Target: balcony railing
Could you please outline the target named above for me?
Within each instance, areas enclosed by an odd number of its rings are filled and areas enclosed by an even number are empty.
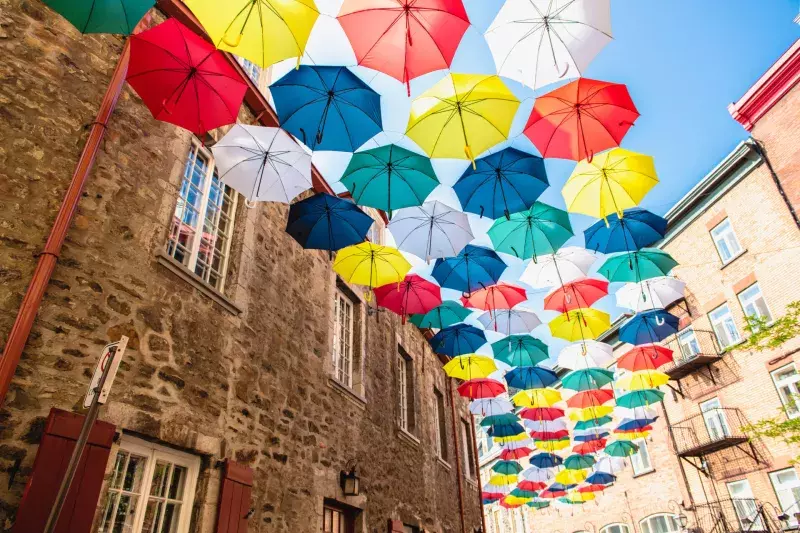
[[[748,442],[748,438],[742,430],[749,423],[738,408],[713,408],[670,425],[670,429],[673,435],[677,454],[683,457],[701,457],[719,450]]]
[[[696,505],[697,528],[703,533],[777,533],[782,530],[778,517],[773,515],[774,508],[770,506],[764,506],[759,500],[744,498],[734,498]]]
[[[702,330],[694,330],[693,332],[682,335],[672,335],[661,344],[673,351],[674,361],[664,367],[662,371],[669,375],[672,380],[679,380],[700,368],[708,365],[718,360],[722,357],[716,337],[712,331]]]

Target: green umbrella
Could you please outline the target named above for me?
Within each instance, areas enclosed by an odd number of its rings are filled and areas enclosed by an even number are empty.
[[[562,386],[567,389],[578,391],[582,391],[598,389],[610,383],[614,380],[614,373],[608,370],[599,368],[590,368],[586,369],[572,371],[562,378]]]
[[[495,342],[491,346],[495,358],[513,367],[525,367],[534,366],[548,359],[549,355],[548,347],[544,342],[529,335],[512,335]]]
[[[555,253],[573,234],[568,213],[564,211],[540,202],[535,202],[533,206],[528,210],[512,214],[507,218],[501,218],[495,221],[488,231],[489,236],[496,251],[510,254],[522,259],[533,258],[534,263],[539,256]]]
[[[563,464],[566,469],[575,470],[581,470],[593,466],[596,462],[593,456],[587,455],[573,454],[565,459]]]
[[[44,0],[44,3],[60,14],[76,27],[83,33],[90,33],[131,34],[138,23],[154,4],[156,0]]]
[[[640,407],[656,403],[662,400],[665,394],[659,390],[653,389],[644,389],[627,393],[617,399],[617,405],[621,407],[630,408]]]
[[[605,453],[610,456],[617,457],[627,457],[635,454],[638,450],[638,446],[632,442],[622,441],[616,441],[607,445],[605,449]]]
[[[517,498],[534,498],[538,496],[538,492],[526,490],[516,488],[511,491],[510,495]]]
[[[395,145],[387,145],[354,153],[340,181],[350,192],[356,204],[368,206],[388,212],[390,217],[393,210],[405,207],[420,206],[439,183],[429,158]]]
[[[506,475],[514,475],[518,474],[522,472],[523,468],[518,462],[514,461],[501,460],[496,462],[491,469],[495,472]]]
[[[433,309],[426,314],[421,316],[418,327],[425,328],[434,328],[441,329],[463,322],[473,311],[464,307],[456,301],[448,300]]]
[[[492,415],[482,418],[480,422],[480,426],[487,427],[495,425],[506,425],[510,424],[519,423],[519,417],[512,413],[503,413],[505,414]]]
[[[678,264],[669,254],[663,251],[651,248],[644,248],[637,251],[624,253],[609,257],[597,272],[611,282],[632,282],[636,283],[656,277],[665,276]]]
[[[409,322],[414,325],[418,327],[421,327],[422,320],[424,319],[425,315],[426,314],[413,314],[409,316],[408,321]]]
[[[578,431],[597,428],[605,424],[612,422],[613,420],[611,416],[603,416],[601,417],[584,421],[578,421],[576,424],[574,429]]]
[[[534,509],[543,509],[549,507],[550,503],[545,501],[530,501],[532,502],[528,502],[525,504]]]

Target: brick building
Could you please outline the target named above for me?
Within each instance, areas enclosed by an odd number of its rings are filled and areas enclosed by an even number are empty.
[[[304,250],[284,232],[288,206],[262,203],[251,208],[218,180],[208,147],[221,132],[202,140],[153,118],[135,94],[123,85],[78,207],[0,415],[0,529],[10,530],[23,513],[26,523],[13,531],[40,531],[54,494],[53,477],[64,464],[78,424],[75,419],[102,345],[126,335],[129,348],[90,442],[92,452],[75,478],[82,495],[66,502],[75,531],[273,532],[404,531],[470,532],[481,523],[473,445],[466,403],[457,397],[421,332],[389,313],[371,311],[362,291],[337,279],[327,253]],[[90,129],[97,132],[96,115],[119,61],[124,65],[123,40],[112,35],[82,35],[38,0],[0,0],[0,336],[6,340]],[[245,62],[237,67],[250,86],[239,121],[276,124],[263,89],[268,74]],[[160,0],[152,18],[175,16],[193,25],[180,1]],[[360,483],[359,495],[344,496],[341,474],[354,468]],[[381,239],[382,221],[377,214],[372,239]],[[50,453],[37,455],[48,441]],[[317,174],[316,188],[327,187]]]

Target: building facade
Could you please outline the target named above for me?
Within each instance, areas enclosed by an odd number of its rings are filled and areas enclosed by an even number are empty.
[[[64,510],[75,531],[266,532],[471,532],[482,523],[469,413],[421,332],[387,312],[377,312],[361,289],[336,278],[327,252],[303,250],[284,230],[289,206],[272,204],[249,205],[219,180],[209,148],[222,131],[201,139],[155,119],[128,86],[122,89],[90,175],[0,415],[0,528],[24,533],[41,531],[83,413],[81,404],[102,346],[127,335],[129,344],[107,403],[102,409]],[[123,50],[124,40],[113,36],[83,35],[39,1],[0,0],[0,264],[0,336],[6,340],[81,152]],[[239,117],[242,123],[276,123],[263,90],[268,74],[244,62],[239,71],[251,84]],[[159,1],[151,21],[186,14],[179,1]],[[359,478],[358,495],[344,495],[343,474]],[[379,241],[383,223],[378,214],[371,238]],[[317,190],[324,190],[325,182],[315,177]]]

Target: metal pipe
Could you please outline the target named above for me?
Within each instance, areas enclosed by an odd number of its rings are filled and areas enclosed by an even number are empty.
[[[456,470],[457,476],[459,503],[459,507],[462,533],[466,533],[465,514],[463,498],[463,489],[462,482],[461,461],[459,451],[456,420],[455,399],[452,384],[452,379],[446,377],[447,381],[451,407],[451,417],[455,455]]]
[[[774,169],[763,145],[760,141],[751,136],[756,151],[763,159],[768,169],[781,197],[786,205],[797,227],[800,228],[800,218],[792,203],[788,197],[778,176]]]
[[[481,516],[482,531],[486,533],[485,513],[482,495],[482,484],[480,468],[480,463],[476,433],[475,428],[475,420],[474,415],[470,414],[471,425],[470,423],[472,442],[473,440],[474,459],[476,471],[476,477],[478,484],[478,500]]]

